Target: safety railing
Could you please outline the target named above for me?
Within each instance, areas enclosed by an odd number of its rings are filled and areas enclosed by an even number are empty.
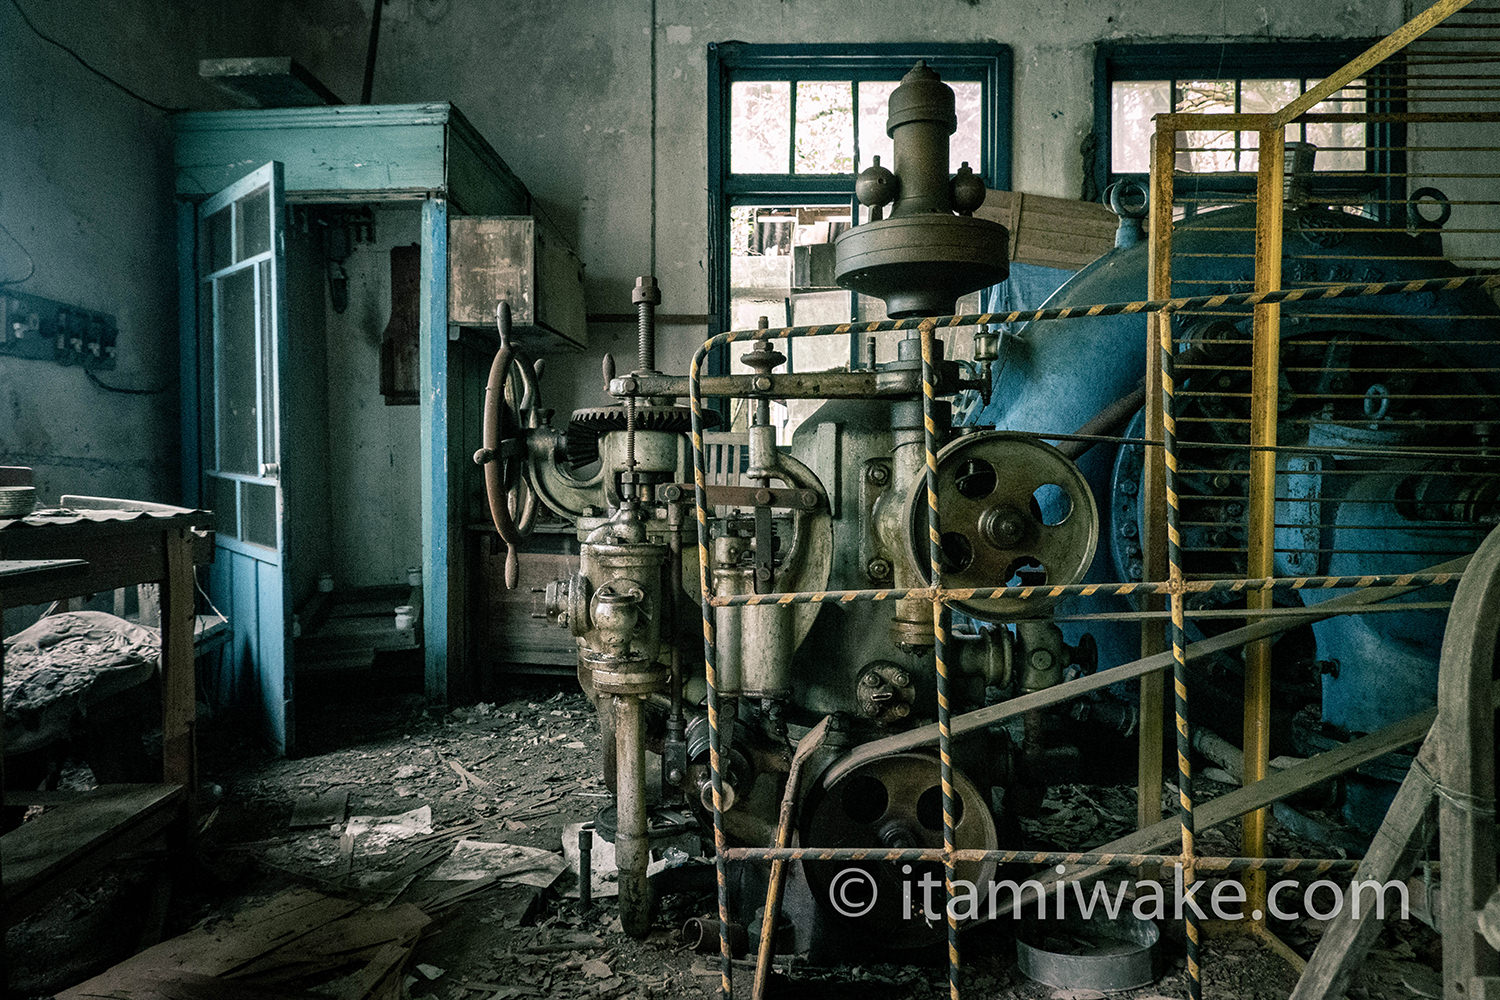
[[[1199,814],[1193,792],[1188,621],[1216,613],[1187,607],[1192,594],[1244,593],[1246,621],[1275,622],[1278,617],[1370,613],[1380,607],[1372,602],[1330,603],[1320,612],[1273,607],[1278,591],[1345,588],[1384,596],[1457,581],[1462,560],[1414,573],[1277,576],[1277,527],[1278,455],[1317,454],[1316,447],[1277,445],[1283,371],[1282,310],[1315,320],[1320,303],[1359,298],[1375,304],[1402,296],[1500,290],[1500,276],[1478,240],[1500,231],[1480,222],[1453,230],[1467,240],[1462,258],[1479,272],[1383,281],[1384,265],[1342,280],[1297,277],[1298,254],[1285,248],[1286,126],[1381,121],[1438,129],[1461,123],[1500,123],[1500,112],[1489,109],[1411,110],[1419,99],[1453,103],[1452,80],[1500,79],[1473,73],[1474,64],[1496,58],[1465,49],[1448,58],[1465,69],[1458,74],[1427,73],[1413,67],[1444,65],[1441,53],[1413,50],[1411,44],[1471,5],[1469,0],[1443,0],[1281,109],[1268,114],[1159,114],[1152,146],[1148,296],[1145,300],[1084,306],[821,326],[734,331],[709,338],[693,357],[690,391],[721,948],[721,994],[732,997],[727,861],[922,861],[943,863],[945,900],[952,896],[955,866],[962,862],[1079,866],[1074,878],[1114,869],[1180,864],[1188,888],[1201,872],[1246,872],[1250,888],[1245,910],[1264,910],[1265,874],[1272,870],[1346,871],[1349,861],[1265,857],[1265,806],[1300,787],[1286,773],[1268,777],[1271,630],[1246,626],[1244,796],[1211,811],[1213,824],[1246,814],[1240,857],[1205,857],[1195,851]],[[930,586],[716,597],[711,589],[701,374],[709,350],[738,341],[846,335],[914,329],[921,343]],[[1143,581],[985,588],[944,587],[936,459],[941,431],[935,424],[934,342],[944,328],[1124,315],[1147,316],[1146,425],[1140,438],[1100,437],[1143,448]],[[918,849],[730,847],[725,834],[714,608],[727,606],[885,601],[927,599],[933,604],[937,732],[915,744],[937,746],[943,806],[943,847]],[[1143,617],[1143,655],[1126,678],[1142,678],[1142,826],[1148,825],[1163,788],[1159,769],[1153,778],[1146,759],[1161,756],[1165,724],[1160,675],[1171,670],[1178,770],[1177,855],[1153,851],[959,850],[954,841],[953,714],[947,653],[952,602],[1003,597],[1025,601],[1108,594],[1165,597],[1166,643],[1153,607],[1115,617]],[[1205,294],[1174,295],[1174,210],[1185,136],[1215,130],[1254,133],[1257,147],[1251,290],[1233,290],[1222,281]],[[1210,441],[1183,431],[1211,421],[1180,388],[1174,319],[1249,320],[1250,338],[1218,337],[1218,346],[1243,349],[1250,382],[1242,416],[1217,416],[1235,435]],[[1194,496],[1183,491],[1184,472],[1213,472],[1215,460],[1244,485],[1244,546],[1185,546]],[[1381,83],[1400,100],[1382,99],[1378,110],[1319,112],[1320,105],[1400,56],[1403,83]],[[1391,748],[1420,740],[1431,717],[1416,716],[1329,753],[1347,770]],[[1399,463],[1474,455],[1477,449],[1343,444],[1339,452]],[[1389,143],[1385,153],[1494,153],[1491,147],[1409,135]],[[1189,996],[1201,997],[1201,928],[1190,908],[1184,912]],[[1105,673],[1025,697],[1030,707],[1054,704],[1114,681]],[[960,996],[959,920],[946,905],[950,995]],[[1423,167],[1404,176],[1483,182],[1490,174]],[[1453,210],[1484,216],[1500,201],[1479,195],[1450,201]],[[1413,313],[1371,305],[1362,315],[1343,310],[1339,318],[1379,322]],[[1302,234],[1313,243],[1342,231],[1335,224]],[[1223,574],[1214,556],[1238,559],[1242,573]],[[1433,393],[1435,404],[1457,403],[1464,393]],[[1333,406],[1349,395],[1329,386],[1323,394]],[[1348,230],[1371,231],[1371,224],[1351,218]],[[1260,919],[1249,925],[1276,947]],[[1476,313],[1443,317],[1452,323],[1482,317]],[[1045,440],[1067,440],[1077,435],[1037,434]]]

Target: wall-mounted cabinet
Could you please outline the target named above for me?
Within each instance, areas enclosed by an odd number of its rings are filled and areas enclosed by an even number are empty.
[[[496,302],[502,298],[511,304],[514,329],[521,340],[542,351],[555,345],[558,339],[571,348],[584,348],[587,343],[581,262],[575,252],[547,225],[530,216],[486,217],[451,218],[449,230],[449,310],[452,323],[485,328],[494,325]]]

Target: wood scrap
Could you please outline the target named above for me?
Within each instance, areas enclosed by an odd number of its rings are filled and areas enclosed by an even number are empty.
[[[457,761],[449,758],[447,764],[465,783],[465,790],[471,785],[476,788],[487,788],[492,787],[493,783],[474,774]]]
[[[295,888],[221,922],[205,925],[145,951],[82,984],[57,995],[60,1000],[161,996],[160,983],[185,981],[184,977],[206,977],[220,989],[215,993],[194,979],[185,987],[184,1000],[230,995],[231,984],[248,998],[300,997],[300,989],[342,975],[337,1000],[394,1000],[399,995],[400,973],[429,917],[410,904],[377,911],[353,901]]]

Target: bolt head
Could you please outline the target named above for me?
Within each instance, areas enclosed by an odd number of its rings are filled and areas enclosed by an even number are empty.
[[[761,375],[754,378],[752,385],[756,391],[765,392],[770,390],[772,386],[771,378],[765,375]]]
[[[639,276],[632,292],[632,303],[637,304],[647,303],[654,305],[659,304],[662,300],[660,291],[655,276]]]
[[[872,483],[878,485],[882,485],[889,481],[890,474],[889,469],[885,466],[881,464],[870,465],[867,471],[867,479]]]
[[[1054,656],[1049,650],[1033,650],[1029,657],[1029,661],[1032,667],[1039,670],[1044,670],[1050,668],[1054,662]]]

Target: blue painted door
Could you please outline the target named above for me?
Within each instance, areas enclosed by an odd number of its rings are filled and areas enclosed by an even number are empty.
[[[233,630],[223,684],[231,702],[258,708],[268,742],[278,753],[290,753],[294,747],[293,672],[287,569],[283,437],[287,350],[285,203],[282,163],[272,161],[201,203],[196,218],[200,438],[203,504],[216,512],[216,554],[210,578],[212,600],[227,615]]]

